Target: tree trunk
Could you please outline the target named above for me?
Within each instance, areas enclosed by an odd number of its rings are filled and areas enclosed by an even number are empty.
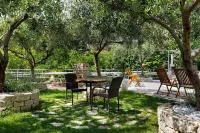
[[[200,111],[200,80],[193,66],[193,61],[191,55],[190,37],[191,28],[190,19],[190,14],[189,10],[183,10],[182,13],[182,24],[183,32],[182,36],[183,38],[182,43],[183,41],[183,47],[182,52],[181,50],[182,56],[183,64],[188,74],[189,78],[193,85],[195,89],[195,93],[196,103],[197,110]]]
[[[143,63],[140,65],[141,69],[141,77],[145,76],[144,75],[144,68]]]
[[[31,77],[34,78],[35,76],[35,70],[34,72],[35,66],[33,65],[29,66],[31,67]]]
[[[99,61],[99,54],[97,53],[98,54],[94,54],[95,66],[96,68],[97,76],[101,76],[100,66]]]
[[[3,55],[0,50],[0,92],[3,92],[3,88],[5,80],[5,72],[8,62],[9,59],[8,48],[10,40],[11,36],[12,37],[14,30],[18,28],[21,24],[23,22],[27,19],[28,19],[28,14],[25,14],[23,18],[16,20],[12,23],[6,34],[5,33],[4,38],[1,44],[3,47]]]
[[[188,76],[193,85],[195,89],[195,95],[196,101],[197,107],[196,105],[198,112],[200,109],[200,81],[198,75],[195,70],[193,66],[192,60],[188,61],[189,60],[184,60],[184,54],[182,54],[183,64],[188,74]]]
[[[1,67],[0,68],[0,92],[3,92],[4,83],[5,79],[5,69]]]

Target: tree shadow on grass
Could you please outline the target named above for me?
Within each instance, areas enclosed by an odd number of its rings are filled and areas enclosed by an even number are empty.
[[[154,98],[132,92],[120,92],[120,108],[118,112],[117,107],[117,100],[115,99],[111,100],[110,105],[110,113],[102,107],[103,103],[103,98],[96,99],[93,111],[90,110],[90,104],[86,102],[84,98],[75,101],[74,106],[70,105],[71,101],[71,97],[70,96],[64,104],[63,96],[65,95],[65,91],[51,90],[49,91],[41,92],[41,98],[40,105],[36,109],[37,111],[28,112],[20,113],[14,113],[0,120],[0,125],[1,129],[0,132],[19,133],[36,132],[40,133],[45,132],[55,133],[53,132],[68,133],[101,133],[105,132],[112,133],[120,133],[124,132],[128,133],[137,132],[137,133],[144,132],[156,132],[158,128],[156,116],[156,112],[157,106],[168,101],[156,98]],[[153,111],[148,114],[146,110],[150,108]]]

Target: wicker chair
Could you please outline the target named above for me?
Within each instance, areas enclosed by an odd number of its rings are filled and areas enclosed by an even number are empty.
[[[113,78],[109,87],[108,91],[96,93],[93,93],[92,98],[91,107],[92,109],[93,103],[93,98],[97,96],[103,97],[104,99],[104,108],[105,106],[105,99],[108,99],[108,112],[109,110],[109,100],[112,98],[117,97],[118,103],[118,111],[119,109],[119,91],[121,83],[122,83],[123,77],[115,77],[117,78]]]
[[[177,80],[175,79],[171,79],[169,78],[165,69],[166,68],[160,68],[156,69],[157,74],[161,84],[160,85],[159,89],[157,91],[157,95],[158,93],[159,92],[162,85],[166,85],[168,93],[167,92],[167,97],[171,91],[172,87],[177,87],[178,88],[177,84]],[[169,87],[171,88],[168,88]]]
[[[66,86],[65,100],[66,102],[67,94],[67,90],[71,90],[72,94],[72,106],[73,104],[73,93],[77,93],[77,100],[78,98],[78,92],[81,92],[86,91],[86,98],[88,102],[87,89],[86,87],[86,89],[82,88],[80,88],[78,87],[78,83],[76,81],[77,77],[76,74],[72,73],[68,73],[70,74],[65,74]]]
[[[179,85],[177,95],[176,93],[176,98],[179,94],[180,96],[180,88],[183,87],[185,91],[186,95],[187,95],[186,87],[187,88],[193,89],[194,88],[188,76],[186,71],[185,70],[185,69],[180,68],[178,69],[174,69],[174,72],[178,81]]]

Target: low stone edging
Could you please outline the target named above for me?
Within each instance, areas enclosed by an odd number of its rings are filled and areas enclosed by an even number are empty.
[[[33,90],[35,91],[24,93],[16,93],[4,94],[0,94],[0,108],[9,108],[14,111],[17,112],[30,110],[32,108],[36,107],[39,103],[39,92],[40,94],[39,90]]]
[[[169,104],[162,104],[164,105],[160,105],[157,110],[158,112],[158,121],[159,129],[158,133],[200,133],[200,121],[188,116],[185,116],[178,114],[173,111],[173,105]]]

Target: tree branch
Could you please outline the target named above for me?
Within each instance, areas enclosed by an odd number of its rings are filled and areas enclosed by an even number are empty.
[[[96,54],[99,54],[108,44],[107,40],[103,45],[98,51]]]
[[[53,48],[49,49],[51,50],[46,50],[46,56],[44,57],[40,60],[35,63],[35,64],[39,64],[44,61],[48,59],[53,53]]]
[[[5,35],[5,37],[2,43],[3,45],[4,56],[4,60],[8,62],[8,45],[11,37],[15,29],[23,22],[27,19],[28,19],[28,14],[25,14],[24,17],[18,20],[15,20],[11,25],[9,29]]]
[[[32,65],[34,66],[36,64],[35,57],[34,57],[30,48],[27,48],[26,50],[31,57],[32,59],[32,60],[28,62],[34,63]]]
[[[29,58],[24,57],[24,55],[13,50],[9,49],[9,51],[19,58],[27,60],[29,60]]]
[[[103,41],[104,41],[104,37],[103,36],[98,44],[100,50],[101,49]]]
[[[194,3],[185,10],[185,12],[188,12],[186,13],[191,14],[193,12],[200,2],[200,0],[194,0]]]
[[[180,9],[182,13],[184,10],[184,8],[186,0],[180,0]]]
[[[28,14],[25,14],[23,18],[15,21],[13,22],[10,28],[10,30],[14,30],[15,29],[23,22],[27,19],[28,19]]]
[[[160,25],[170,32],[170,33],[175,40],[178,45],[181,51],[182,50],[183,52],[183,46],[181,41],[175,31],[169,26],[157,18],[153,17],[146,17],[144,18],[148,21],[152,21]]]

